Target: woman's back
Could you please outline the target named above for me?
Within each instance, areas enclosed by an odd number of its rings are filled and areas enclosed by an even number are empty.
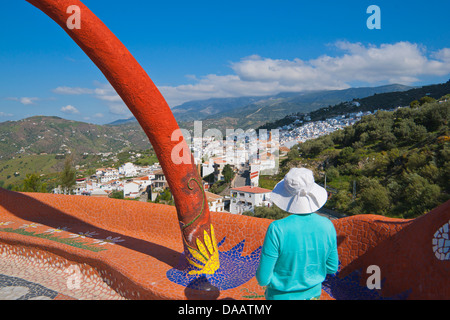
[[[314,213],[304,215],[294,214],[283,219],[275,221],[270,225],[267,231],[262,253],[260,267],[257,274],[257,278],[261,285],[267,285],[268,289],[266,293],[267,298],[274,299],[302,299],[320,296],[321,290],[321,285],[327,274],[336,272],[338,267],[338,260],[336,238],[336,232],[331,221]]]
[[[313,172],[305,168],[291,168],[282,181],[277,184],[270,195],[270,199],[276,206],[292,215],[284,219],[275,221],[270,224],[266,234],[262,250],[260,262],[256,276],[258,283],[263,286],[267,285],[266,299],[308,299],[320,297],[321,292],[321,285],[327,274],[336,272],[338,268],[338,258],[336,232],[333,224],[326,218],[320,216],[314,213],[324,205],[328,197],[327,190],[315,183]]]

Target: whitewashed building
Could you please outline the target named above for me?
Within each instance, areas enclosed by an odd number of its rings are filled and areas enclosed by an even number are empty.
[[[138,175],[138,168],[132,163],[128,162],[119,167],[119,174],[125,177],[134,177]]]
[[[201,170],[202,178],[203,178],[211,174],[212,173],[214,173],[214,162],[212,161],[206,161],[201,164],[202,172]]]
[[[255,207],[260,206],[264,206],[269,207],[273,204],[270,200],[270,196],[271,190],[266,189],[258,187],[244,186],[245,187],[232,188],[230,191],[231,200],[230,203],[230,213],[235,214],[241,214],[246,211],[250,211],[254,212]]]
[[[119,170],[118,170],[114,168],[100,168],[96,170],[96,175],[100,183],[106,183],[114,180],[118,180],[119,178]]]
[[[124,197],[126,198],[130,198],[134,199],[141,196],[142,193],[146,192],[148,187],[152,184],[152,180],[147,176],[143,176],[145,177],[136,178],[129,180],[123,184]]]
[[[132,181],[124,183],[124,198],[130,198],[134,199],[140,196],[140,192],[142,191],[142,185],[139,183],[135,181]]]

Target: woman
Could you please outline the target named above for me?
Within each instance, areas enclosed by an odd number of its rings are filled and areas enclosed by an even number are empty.
[[[281,182],[277,184],[271,194],[271,201],[280,208],[291,214],[286,218],[272,222],[269,226],[265,237],[259,266],[256,275],[258,283],[262,286],[267,286],[265,294],[267,300],[300,300],[319,299],[321,292],[321,285],[327,274],[335,273],[338,269],[338,258],[336,232],[334,226],[330,220],[315,213],[319,209],[324,205],[327,199],[327,191],[315,183],[312,171],[305,168],[292,168]]]

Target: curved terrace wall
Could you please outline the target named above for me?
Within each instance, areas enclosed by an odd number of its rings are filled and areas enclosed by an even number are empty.
[[[263,299],[264,289],[257,284],[254,277],[265,232],[271,220],[221,213],[211,214],[220,253],[221,266],[215,275],[191,275],[186,273],[183,246],[175,207],[132,201],[88,197],[14,192],[0,189],[0,252],[2,259],[22,259],[21,263],[38,274],[47,274],[47,278],[55,278],[54,284],[43,276],[34,280],[59,294],[59,298],[94,299]],[[340,268],[337,274],[328,277],[323,286],[322,299],[448,299],[450,295],[448,280],[450,260],[449,256],[448,227],[450,216],[450,201],[423,216],[413,220],[391,219],[375,215],[364,215],[333,220],[337,231]],[[381,290],[367,288],[368,268],[372,264],[380,267],[382,282]],[[71,265],[80,269],[81,289],[67,288]]]

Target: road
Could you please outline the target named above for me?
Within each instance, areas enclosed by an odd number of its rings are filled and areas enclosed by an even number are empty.
[[[248,185],[250,185],[250,179],[249,170],[245,170],[243,171],[239,171],[241,172],[237,173],[236,178],[235,176],[233,187],[242,187]]]

